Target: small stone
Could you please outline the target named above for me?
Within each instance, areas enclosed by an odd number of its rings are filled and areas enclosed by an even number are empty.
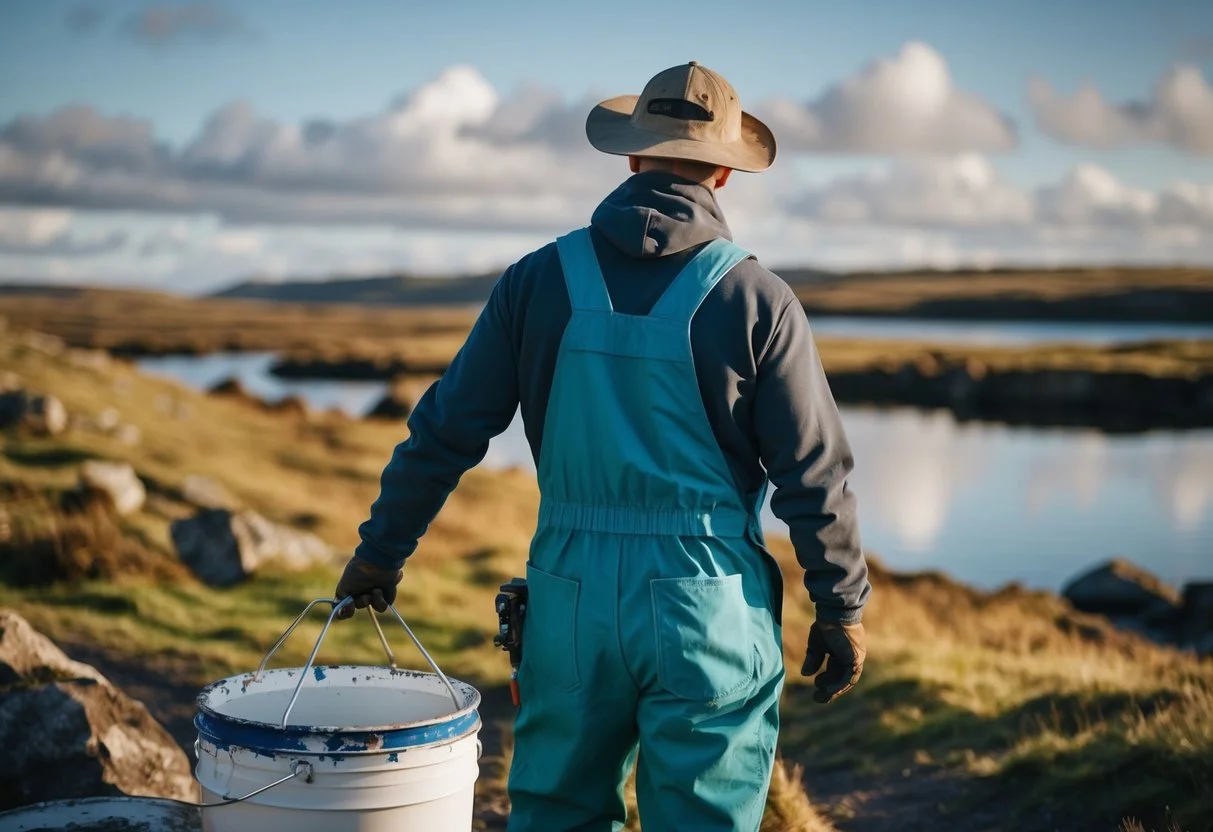
[[[112,407],[108,407],[100,412],[96,417],[95,423],[99,430],[109,433],[119,426],[121,416],[118,410]]]
[[[253,511],[232,512],[220,509],[200,511],[195,517],[173,523],[170,529],[171,536],[180,558],[202,581],[214,586],[231,586],[271,564],[290,571],[305,569],[332,561],[332,553],[327,545],[314,535],[275,524]]]
[[[113,432],[114,438],[119,442],[125,445],[132,446],[137,445],[141,442],[142,434],[141,429],[135,424],[125,423],[118,426]]]
[[[0,427],[19,425],[39,435],[58,435],[69,427],[69,416],[66,409],[60,400],[53,396],[32,396],[27,391],[22,390],[0,394]]]
[[[80,484],[82,489],[104,495],[111,503],[118,514],[127,515],[139,510],[143,506],[147,496],[145,487],[129,463],[89,460],[81,467]]]

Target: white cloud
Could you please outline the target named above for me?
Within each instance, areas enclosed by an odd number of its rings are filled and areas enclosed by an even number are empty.
[[[841,177],[818,187],[795,191],[783,201],[790,213],[825,223],[981,229],[1005,229],[1030,224],[1075,229],[1127,228],[1213,230],[1213,187],[1178,181],[1158,193],[1126,185],[1106,169],[1090,164],[1079,164],[1056,183],[1029,191],[1004,180],[988,160],[973,153],[947,158],[909,159],[882,164],[864,173]]]
[[[21,117],[0,130],[0,202],[185,213],[211,212],[230,222],[385,223],[411,227],[528,229],[564,227],[573,218],[588,215],[600,193],[623,173],[620,163],[567,140],[573,112],[553,96],[532,101],[529,109],[505,102],[472,67],[453,67],[376,115],[344,122],[318,121],[284,125],[259,115],[248,103],[231,103],[212,115],[195,138],[177,151],[156,142],[149,123],[122,117],[108,118],[87,107],[66,108],[46,117]]]
[[[251,231],[242,231],[228,230],[216,234],[211,243],[215,250],[224,254],[245,255],[254,254],[262,250],[264,243],[263,237],[258,233]]]
[[[1085,84],[1068,96],[1057,93],[1047,81],[1036,77],[1029,83],[1029,101],[1040,129],[1054,138],[1075,145],[1104,149],[1149,142],[1162,143],[1195,155],[1213,155],[1213,89],[1195,65],[1177,65],[1157,81],[1149,101],[1118,104],[1107,101],[1093,84]]]
[[[72,231],[73,215],[71,211],[12,208],[0,207],[0,253],[14,255],[69,257],[84,257],[112,252],[125,245],[128,235],[119,229],[100,235],[79,235]]]
[[[1032,205],[1027,193],[1001,179],[988,159],[975,154],[966,154],[955,157],[908,160],[879,167],[867,173],[838,179],[820,188],[809,191],[791,203],[792,211],[827,221],[914,225],[934,225],[958,227],[1024,223],[1032,218]]]
[[[881,58],[867,65],[856,75],[835,84],[816,99],[804,105],[782,99],[758,108],[769,122],[783,148],[848,153],[952,153],[969,150],[1004,151],[1016,146],[1016,136],[1010,120],[978,97],[954,86],[945,59],[927,44],[912,42],[905,44],[895,58]]]
[[[1043,220],[1066,225],[1100,225],[1107,226],[1144,225],[1168,219],[1158,215],[1158,197],[1153,193],[1123,185],[1110,171],[1091,164],[1083,164],[1076,167],[1057,185],[1041,188],[1036,195],[1036,203],[1039,217]]]

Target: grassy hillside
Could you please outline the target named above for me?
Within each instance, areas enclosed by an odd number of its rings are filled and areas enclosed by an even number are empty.
[[[860,686],[833,706],[818,707],[794,672],[785,695],[781,767],[765,830],[1114,829],[1130,816],[1161,830],[1171,818],[1183,829],[1205,830],[1213,823],[1213,663],[1143,642],[1073,610],[1053,595],[1014,589],[982,594],[939,575],[895,575],[874,566],[869,668]],[[330,594],[340,565],[297,574],[265,574],[226,591],[207,588],[190,578],[176,561],[168,536],[169,522],[187,511],[180,494],[185,475],[202,473],[222,483],[242,503],[280,522],[312,530],[347,552],[377,488],[377,476],[404,427],[266,410],[247,403],[203,396],[162,380],[141,376],[125,364],[83,360],[12,333],[0,334],[0,371],[14,371],[32,391],[54,393],[75,413],[93,417],[109,406],[143,431],[135,446],[82,428],[51,440],[13,431],[0,434],[0,564],[10,565],[33,552],[72,567],[75,579],[37,586],[0,584],[0,606],[13,607],[74,653],[131,680],[160,717],[188,737],[192,690],[215,678],[248,670],[306,600]],[[481,826],[496,829],[504,807],[503,780],[509,752],[505,657],[491,647],[492,599],[498,582],[522,571],[537,504],[535,480],[525,472],[476,470],[466,475],[407,568],[399,606],[444,668],[486,691],[486,757],[478,802]],[[126,518],[73,512],[63,496],[73,488],[81,461],[91,458],[129,459],[150,489],[146,509]],[[772,541],[786,581],[785,654],[790,668],[798,668],[811,615],[787,541]],[[333,662],[379,662],[381,654],[372,629],[362,617],[334,628],[324,655]],[[283,649],[282,664],[300,664],[321,625],[317,616]],[[396,638],[400,658],[421,665],[402,639]]]

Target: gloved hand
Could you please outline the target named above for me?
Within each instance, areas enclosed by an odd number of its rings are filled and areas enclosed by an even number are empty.
[[[353,605],[344,607],[338,614],[338,618],[345,619],[353,616],[356,610],[371,606],[378,612],[385,612],[390,604],[394,603],[397,592],[397,586],[402,578],[402,570],[382,567],[356,556],[351,558],[336,586],[335,596],[338,601],[351,595],[354,599]]]
[[[802,677],[816,674],[825,661],[825,670],[816,676],[814,698],[816,702],[824,704],[830,703],[851,689],[858,681],[862,673],[866,655],[865,632],[862,623],[842,624],[818,621],[811,626],[808,639],[806,657],[801,671]]]

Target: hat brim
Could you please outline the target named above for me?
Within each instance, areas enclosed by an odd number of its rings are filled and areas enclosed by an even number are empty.
[[[641,156],[689,160],[726,167],[746,172],[760,172],[770,167],[776,155],[775,139],[767,126],[749,114],[742,112],[741,137],[738,141],[727,143],[708,142],[677,138],[637,128],[630,119],[639,96],[626,94],[599,103],[588,115],[585,128],[588,140],[595,149],[612,155]]]

